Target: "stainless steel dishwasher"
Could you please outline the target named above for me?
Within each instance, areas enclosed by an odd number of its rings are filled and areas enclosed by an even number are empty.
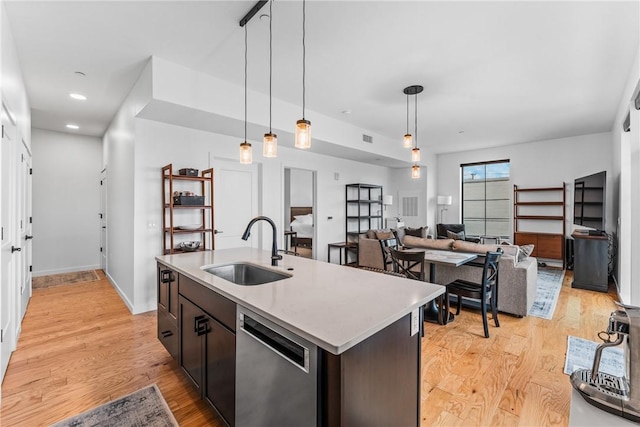
[[[285,329],[244,308],[238,306],[236,346],[236,427],[243,427],[285,427],[289,426],[301,427],[317,425],[318,387],[317,354],[317,346],[299,337]]]

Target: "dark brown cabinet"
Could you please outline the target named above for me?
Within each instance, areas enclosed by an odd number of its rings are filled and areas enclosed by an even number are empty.
[[[226,328],[211,315],[180,294],[179,299],[180,346],[180,365],[202,397],[206,399],[223,418],[229,426],[235,426],[235,333]]]
[[[158,317],[157,321],[158,333],[158,339],[160,340],[172,357],[177,359],[179,347],[178,336],[178,273],[162,264],[158,263],[157,267],[158,271],[157,288],[157,303]]]

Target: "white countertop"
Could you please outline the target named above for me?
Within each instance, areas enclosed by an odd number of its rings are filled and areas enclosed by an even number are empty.
[[[277,267],[271,267],[270,251],[248,248],[229,249],[160,256],[156,259],[235,302],[257,313],[334,354],[340,354],[443,293],[445,288],[439,285],[397,277],[284,254]],[[292,274],[291,278],[254,286],[237,285],[202,270],[202,266],[222,265],[234,262],[248,262]]]
[[[598,427],[602,426],[613,427],[635,426],[639,425],[632,421],[605,411],[596,407],[585,401],[585,400],[576,389],[572,389],[569,424],[570,427]]]

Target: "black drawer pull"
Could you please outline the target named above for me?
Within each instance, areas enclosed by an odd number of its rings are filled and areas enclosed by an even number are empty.
[[[210,331],[209,323],[208,318],[207,318],[203,315],[194,318],[194,332],[199,336],[206,334]]]
[[[173,332],[170,330],[165,331],[161,332],[162,337],[165,338],[169,337],[173,335]]]
[[[169,283],[174,281],[174,278],[171,270],[161,270],[160,275],[161,273],[161,283]]]

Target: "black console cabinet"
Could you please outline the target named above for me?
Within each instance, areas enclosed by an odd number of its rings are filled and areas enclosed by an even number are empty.
[[[574,251],[574,280],[572,284],[572,288],[576,288],[607,292],[608,290],[608,236],[590,235],[579,232],[575,232],[571,235],[574,239],[573,249]]]

